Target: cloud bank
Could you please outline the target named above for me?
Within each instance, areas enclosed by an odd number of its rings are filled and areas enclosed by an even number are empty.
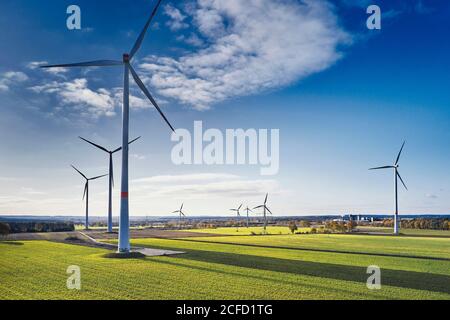
[[[292,0],[198,0],[183,8],[190,17],[195,36],[207,42],[207,46],[176,58],[157,56],[148,56],[138,68],[146,77],[146,82],[157,89],[160,95],[177,100],[198,110],[208,109],[214,104],[234,97],[249,95],[292,84],[310,75],[327,69],[341,57],[339,50],[340,46],[349,42],[350,37],[339,25],[332,5],[325,1],[315,0],[296,1]],[[172,23],[179,22],[184,15],[180,10],[175,11],[180,15],[172,13],[174,8],[170,6],[173,17]]]

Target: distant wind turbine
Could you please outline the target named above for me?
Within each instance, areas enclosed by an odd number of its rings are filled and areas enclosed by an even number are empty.
[[[247,228],[249,228],[249,212],[253,212],[247,205],[246,209],[243,209],[246,211],[247,221],[246,219]]]
[[[84,190],[83,199],[83,200],[86,199],[86,212],[85,229],[88,230],[89,228],[89,181],[91,181],[99,179],[108,175],[104,175],[91,178],[88,178],[80,171],[74,166],[72,164],[72,168],[78,172],[86,181]]]
[[[129,230],[129,182],[128,169],[129,151],[128,147],[129,139],[129,74],[131,74],[135,82],[157,110],[172,131],[175,131],[173,127],[168,120],[149,91],[144,84],[130,63],[140,48],[150,25],[157,12],[162,0],[158,1],[144,27],[130,52],[123,54],[122,61],[114,60],[98,60],[78,63],[51,65],[41,66],[41,68],[80,67],[105,67],[120,66],[124,67],[123,109],[122,136],[122,168],[121,191],[121,198],[120,217],[118,250],[121,254],[130,252]]]
[[[179,210],[173,212],[175,215],[175,213],[179,214],[179,227],[181,230],[182,217],[186,217],[185,212],[184,214],[183,209],[184,203],[183,203],[180,208]]]
[[[113,173],[114,175],[113,166],[113,154],[114,154],[122,150],[122,147],[116,149],[111,151],[101,146],[81,137],[78,137],[82,140],[88,143],[109,154],[109,187],[108,210],[108,232],[111,233],[113,232],[112,213],[112,189],[114,186],[114,178]],[[140,139],[142,137],[139,137],[129,142],[129,144],[131,144],[136,141]]]
[[[395,161],[394,165],[379,167],[369,169],[369,170],[390,169],[394,169],[395,181],[395,206],[394,227],[394,234],[397,235],[399,234],[399,221],[400,223],[398,216],[398,180],[399,178],[401,182],[406,190],[408,190],[408,189],[405,183],[400,175],[398,170],[399,166],[399,160],[406,142],[407,141],[405,141],[402,146]]]
[[[265,212],[269,212],[271,215],[272,213],[268,207],[267,206],[268,194],[266,194],[265,200],[263,205],[258,206],[253,209],[256,209],[263,208],[264,222],[264,233],[267,233],[266,228],[267,230],[267,213]]]
[[[233,211],[237,213],[238,221],[240,216],[240,210],[243,204],[242,204],[236,209],[230,209],[230,211]],[[237,231],[239,230],[239,221],[238,222]]]

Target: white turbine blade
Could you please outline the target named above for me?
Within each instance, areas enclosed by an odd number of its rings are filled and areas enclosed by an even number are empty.
[[[72,168],[76,170],[79,174],[87,180],[89,179],[82,173],[82,172],[78,170],[75,166],[71,165]]]
[[[397,157],[395,164],[396,165],[398,164],[402,151],[405,145],[406,141],[404,141]]]
[[[272,213],[268,207],[267,206],[265,207],[267,211],[271,214],[272,214]]]
[[[110,174],[107,174],[103,175],[95,177],[89,179],[90,181],[95,180],[108,176]]]
[[[405,188],[407,191],[408,189],[405,183],[399,173],[398,171],[397,174],[397,175],[400,180]]]
[[[243,204],[241,204],[238,208],[237,210],[240,210]]]
[[[180,211],[182,211],[184,204],[183,202],[180,208]]]
[[[368,170],[377,170],[381,169],[396,168],[393,166],[382,166],[384,167],[379,167],[371,168]]]
[[[129,66],[130,70],[133,77],[136,83],[151,102],[153,105],[158,111],[162,117],[171,129],[171,130],[175,132],[175,130],[166,117],[154,99],[141,80],[130,64]]]
[[[84,190],[83,199],[84,200],[85,199],[88,187],[88,182],[86,182]]]
[[[261,205],[256,207],[253,209],[257,209],[262,208],[266,205]]]
[[[105,148],[88,140],[83,138],[80,136],[79,138],[84,141],[96,147],[101,150],[106,151],[104,152],[110,153],[108,152],[110,151]]]
[[[129,144],[130,145],[141,138],[141,136],[138,136],[140,137],[133,139],[135,140],[130,141]],[[120,147],[118,148],[111,152],[114,153],[115,153],[122,150],[122,147]]]
[[[134,45],[130,53],[130,59],[132,59],[139,49],[145,37],[147,31],[151,22],[156,14],[159,7],[162,1],[163,0],[158,0],[158,2],[153,11],[151,15],[147,21],[137,40]]]
[[[45,65],[39,67],[41,68],[56,68],[77,67],[99,67],[112,66],[116,66],[123,65],[123,61],[109,60],[95,60],[97,61],[92,61],[76,63],[65,64],[49,65]]]
[[[267,192],[264,203],[265,205],[267,202],[268,197],[268,193]]]

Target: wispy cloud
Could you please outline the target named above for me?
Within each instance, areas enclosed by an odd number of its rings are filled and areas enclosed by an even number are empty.
[[[350,36],[339,26],[332,7],[328,2],[307,0],[301,2],[291,1],[251,0],[246,1],[238,0],[219,1],[209,0],[198,0],[189,12],[196,30],[209,43],[206,47],[177,58],[149,56],[140,65],[140,69],[146,76],[146,81],[156,88],[161,95],[176,99],[199,110],[207,109],[213,104],[233,97],[252,94],[291,84],[312,74],[326,69],[340,58],[339,46],[348,42]]]
[[[263,179],[248,179],[244,177],[228,174],[220,174],[204,173],[202,174],[194,174],[162,176],[156,176],[139,179],[132,181],[132,192],[143,197],[182,197],[185,199],[201,199],[207,197],[245,197],[262,195],[268,192],[279,192],[279,186],[277,180]]]
[[[25,73],[18,71],[9,71],[0,75],[0,91],[7,91],[11,88],[10,87],[16,84],[27,81],[29,79],[27,75]]]
[[[186,20],[186,16],[182,14],[180,10],[176,8],[171,5],[166,5],[164,8],[164,13],[170,18],[168,22],[167,21],[167,26],[173,31],[177,31],[179,30],[188,28],[190,26],[184,21]]]
[[[66,73],[70,70],[68,68],[58,67],[56,68],[49,68],[41,69],[45,72],[54,75],[61,75]],[[32,61],[27,64],[27,67],[32,70],[35,70],[44,65],[48,65],[48,62],[46,61]]]

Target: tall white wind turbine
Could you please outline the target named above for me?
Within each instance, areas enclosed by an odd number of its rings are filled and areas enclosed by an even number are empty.
[[[126,253],[130,252],[129,230],[129,186],[128,167],[129,151],[128,147],[129,137],[129,77],[130,73],[136,83],[160,114],[172,131],[175,131],[173,127],[168,120],[153,97],[143,83],[130,63],[140,48],[150,25],[160,6],[162,0],[158,1],[132,49],[129,53],[123,54],[122,61],[114,60],[100,60],[77,63],[52,65],[41,66],[42,68],[95,67],[103,67],[122,66],[124,70],[123,110],[122,139],[122,169],[121,192],[121,200],[120,215],[118,253]]]
[[[230,211],[233,211],[237,213],[238,222],[237,231],[239,230],[239,222],[240,214],[240,210],[243,204],[242,204],[236,209],[230,209]]]
[[[406,142],[405,140],[399,152],[395,162],[394,165],[379,167],[369,169],[369,170],[390,169],[394,169],[395,181],[395,205],[394,226],[394,234],[397,235],[399,234],[400,223],[398,215],[399,214],[398,205],[398,180],[399,178],[401,182],[406,190],[408,190],[408,189],[405,183],[400,175],[398,170],[399,166],[399,160]]]
[[[181,230],[182,217],[186,217],[185,212],[184,214],[183,209],[184,203],[183,203],[180,208],[179,210],[173,212],[175,215],[175,213],[179,214],[179,227]]]

